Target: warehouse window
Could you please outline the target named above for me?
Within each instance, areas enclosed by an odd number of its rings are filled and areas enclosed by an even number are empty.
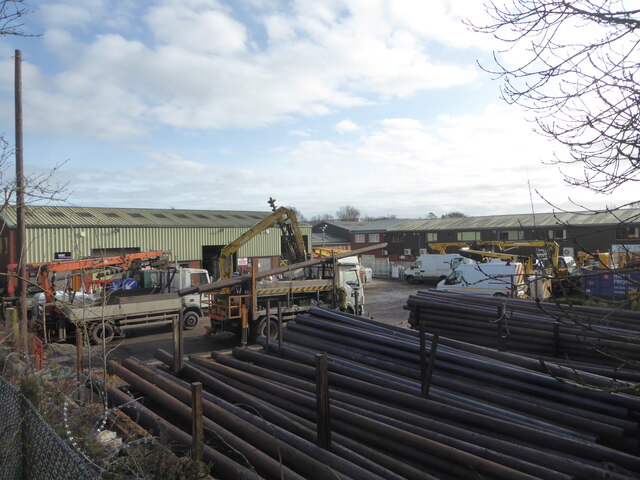
[[[120,216],[116,213],[110,212],[106,212],[104,215],[108,217],[115,218],[120,218]]]
[[[161,213],[154,213],[153,215],[158,218],[168,218],[167,216]]]
[[[616,239],[629,239],[638,238],[638,228],[634,227],[617,227],[616,230]]]
[[[457,240],[460,241],[476,241],[481,240],[481,236],[480,232],[474,231],[469,231],[467,232],[457,232]]]
[[[188,219],[189,217],[189,216],[184,214],[178,213],[174,213],[174,217],[175,216],[179,218],[183,218]]]
[[[244,219],[246,218],[240,215],[233,215],[234,218],[239,219]]]
[[[94,218],[94,215],[88,212],[77,212],[77,215],[81,217],[89,217]]]
[[[438,237],[437,233],[433,232],[429,232],[427,233],[426,234],[426,241],[429,242],[437,242],[438,240],[437,236]]]
[[[193,215],[199,218],[207,219],[208,217],[206,215],[202,214],[195,214]]]
[[[57,211],[53,211],[49,213],[51,214],[49,215],[56,217],[61,217],[66,218],[66,215],[62,212]]]
[[[549,230],[548,231],[548,238],[549,240],[562,239],[566,239],[566,229],[551,229]]]
[[[363,234],[355,234],[354,237],[354,242],[357,243],[365,243],[365,235]]]
[[[404,235],[400,233],[394,233],[392,234],[387,234],[386,239],[387,239],[389,243],[402,243],[404,239]]]
[[[503,241],[520,240],[524,239],[524,231],[518,230],[512,231],[514,230],[510,231],[502,231],[498,232],[498,239]]]
[[[215,217],[222,219],[227,219],[228,217],[224,215],[216,214]]]
[[[380,235],[378,234],[369,234],[369,242],[373,243],[377,243],[380,242]]]
[[[142,214],[138,213],[129,213],[130,216],[134,218],[145,218]]]

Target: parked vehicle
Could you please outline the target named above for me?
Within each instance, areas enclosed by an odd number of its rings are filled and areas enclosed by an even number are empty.
[[[517,262],[509,262],[495,261],[495,262],[476,264],[461,264],[445,279],[439,282],[437,286],[437,290],[482,295],[502,296],[513,298],[527,296],[527,288],[524,264]]]
[[[89,302],[86,296],[81,306],[70,304],[62,305],[47,318],[47,329],[54,331],[60,341],[77,328],[85,328],[93,343],[108,343],[116,337],[141,328],[171,324],[176,315],[182,314],[184,330],[194,329],[201,318],[207,315],[208,304],[202,300],[202,295],[196,294],[179,297],[176,290],[209,283],[211,278],[205,269],[183,268],[172,268],[164,270],[142,270],[125,279],[109,281],[101,291]]]
[[[199,294],[179,297],[176,292],[180,289],[210,283],[210,278],[207,271],[203,269],[168,267],[168,256],[170,252],[154,251],[129,254],[119,256],[63,260],[26,265],[34,300],[32,310],[39,331],[45,339],[62,341],[74,333],[77,328],[83,328],[94,342],[107,342],[129,330],[171,323],[176,314],[183,313],[185,330],[195,328],[200,318],[206,315],[208,306]],[[13,293],[16,281],[12,279],[8,286],[9,293]],[[64,281],[56,280],[56,274],[65,276]],[[10,266],[12,271],[17,271],[17,266]]]
[[[476,261],[464,257],[458,254],[423,254],[404,272],[404,278],[410,283],[425,281],[440,281],[445,278],[458,266],[464,264],[472,264]]]
[[[248,329],[248,337],[252,340],[261,335],[266,337],[268,320],[271,336],[275,338],[277,334],[278,311],[277,307],[279,301],[282,321],[286,322],[316,306],[323,306],[361,315],[364,310],[364,296],[361,267],[356,255],[338,259],[335,264],[330,259],[318,260],[318,264],[294,270],[294,275],[283,279],[276,276],[258,281],[251,280],[243,283],[241,289],[231,289],[225,288],[212,292],[209,314],[211,321],[210,333],[225,331],[241,333],[245,324]]]

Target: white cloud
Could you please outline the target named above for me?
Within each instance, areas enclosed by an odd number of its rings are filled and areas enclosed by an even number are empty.
[[[84,167],[79,171],[74,171],[72,187],[77,204],[104,205],[107,198],[110,205],[152,207],[170,205],[181,208],[242,209],[266,209],[265,200],[272,195],[284,204],[294,206],[308,216],[338,209],[341,205],[352,204],[368,215],[396,214],[400,217],[420,217],[431,211],[442,214],[456,209],[472,216],[531,212],[531,193],[536,212],[551,211],[552,207],[536,194],[537,190],[556,205],[571,209],[578,209],[567,198],[590,207],[600,207],[633,200],[637,197],[631,187],[622,188],[614,197],[596,196],[582,189],[567,190],[556,167],[542,166],[540,161],[551,159],[551,144],[530,132],[531,125],[524,123],[516,110],[502,106],[492,106],[480,115],[444,116],[428,125],[409,118],[385,120],[351,144],[337,144],[327,140],[303,140],[293,147],[254,152],[255,159],[221,156],[188,161],[181,155],[157,152],[148,155],[148,163],[121,169],[116,179],[107,166]]]
[[[359,130],[359,126],[355,123],[349,120],[342,120],[335,125],[335,130],[340,133],[344,134],[345,133],[351,133]]]
[[[398,15],[389,15],[388,2],[334,1],[329,2],[297,1],[290,5],[286,3],[259,2],[252,20],[264,26],[268,40],[265,46],[254,40],[247,24],[242,23],[229,4],[215,1],[193,0],[182,2],[169,0],[131,9],[127,18],[124,2],[95,0],[81,7],[75,2],[52,0],[42,6],[48,27],[44,40],[64,64],[64,73],[52,74],[26,102],[36,98],[64,108],[65,116],[55,115],[56,108],[31,104],[30,109],[39,116],[30,120],[42,131],[102,138],[110,135],[115,139],[138,135],[154,123],[190,129],[256,128],[294,119],[324,115],[343,109],[411,95],[419,91],[469,83],[477,77],[475,66],[436,58],[429,50],[428,32],[418,32]]]
[[[45,24],[52,28],[84,28],[93,22],[97,14],[101,13],[105,5],[104,0],[85,0],[82,2],[51,2],[42,4],[39,8],[39,14],[41,14]]]
[[[295,130],[289,130],[289,134],[294,136],[301,137],[310,137],[311,135],[311,133],[309,131],[297,129],[293,129]]]
[[[226,12],[203,5],[199,8],[190,9],[181,3],[168,2],[170,3],[151,8],[145,16],[145,20],[150,28],[153,35],[163,44],[170,45],[191,52],[226,55],[245,52],[246,33],[243,25],[229,17]]]

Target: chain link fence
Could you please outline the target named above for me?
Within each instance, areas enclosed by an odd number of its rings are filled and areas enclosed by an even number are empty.
[[[96,480],[98,477],[89,471],[84,462],[45,421],[29,401],[0,375],[0,480]]]

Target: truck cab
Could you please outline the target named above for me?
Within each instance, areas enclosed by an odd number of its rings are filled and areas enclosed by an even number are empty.
[[[151,289],[156,293],[176,293],[179,289],[197,286],[210,283],[211,279],[207,270],[196,268],[187,268],[180,267],[166,270],[143,270],[138,273],[140,278],[139,283],[140,287],[144,289]],[[195,328],[200,318],[207,315],[208,303],[202,295],[198,294],[192,294],[181,297],[183,309],[184,323],[185,330]]]
[[[363,280],[364,272],[357,257],[348,257],[338,260],[338,288],[344,289],[346,293],[346,304],[345,311],[359,315],[363,314],[364,308],[364,297]]]

